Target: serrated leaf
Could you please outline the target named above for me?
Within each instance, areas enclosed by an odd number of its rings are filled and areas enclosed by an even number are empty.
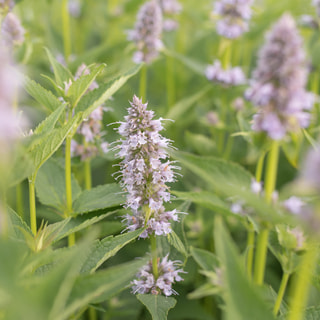
[[[61,319],[65,319],[81,308],[85,307],[90,303],[98,303],[108,299],[122,290],[124,290],[141,267],[146,263],[147,259],[134,260],[135,261],[115,266],[103,271],[97,271],[96,273],[88,275],[83,275],[78,278],[68,300],[67,306],[64,311],[60,314]]]
[[[70,71],[56,60],[51,53],[46,47],[45,50],[49,59],[54,72],[56,82],[59,87],[64,88],[64,82],[68,82],[70,78],[72,81],[73,79],[73,77]]]
[[[84,213],[102,209],[110,208],[119,206],[125,202],[125,197],[122,190],[118,184],[113,183],[111,184],[107,184],[96,187],[90,190],[86,190],[82,192],[74,202],[73,207],[75,214]]]
[[[200,267],[204,270],[209,271],[215,271],[218,266],[219,268],[219,262],[217,256],[211,252],[207,251],[207,250],[191,247],[190,252],[192,256]]]
[[[130,232],[116,236],[110,236],[102,240],[98,240],[94,243],[87,260],[84,263],[81,270],[82,273],[89,272],[93,272],[97,269],[106,261],[111,257],[115,255],[119,250],[132,241],[138,237],[145,229],[141,229]]]
[[[54,152],[58,149],[72,129],[78,126],[81,115],[79,114],[74,117],[71,121],[61,128],[52,130],[52,131],[46,140],[41,142],[30,152],[30,155],[33,160],[35,167],[35,171],[39,170],[42,164],[52,156]]]
[[[17,239],[23,240],[25,239],[24,232],[29,233],[31,237],[33,234],[30,228],[29,227],[15,211],[9,207],[7,207],[7,211]]]
[[[188,257],[188,253],[183,243],[176,233],[172,230],[167,236],[169,242],[172,246],[186,257]]]
[[[77,232],[86,228],[102,220],[111,215],[116,213],[118,211],[108,212],[103,214],[97,215],[93,213],[85,215],[79,215],[75,217],[70,217],[62,221],[56,223],[50,224],[47,228],[50,233],[53,229],[58,231],[54,237],[53,242],[55,242],[64,238],[73,233]]]
[[[66,210],[66,201],[65,178],[65,171],[58,163],[58,162],[50,158],[40,169],[38,172],[35,183],[36,193],[40,202],[45,205],[51,206],[58,209],[62,213]],[[76,198],[81,192],[81,188],[72,174],[71,180],[72,186],[72,199]]]
[[[176,120],[177,120],[182,116],[203,96],[213,87],[211,86],[206,86],[206,87],[190,96],[181,100],[174,105],[167,114],[166,117],[167,119]]]
[[[104,63],[103,65],[96,66],[90,69],[90,74],[84,75],[83,75],[78,79],[72,82],[72,83],[68,91],[67,96],[70,97],[71,103],[72,108],[73,108],[77,105],[79,101],[86,92],[99,73],[105,68],[105,67]]]
[[[44,88],[39,84],[32,80],[28,77],[25,75],[23,79],[23,85],[25,89],[28,93],[31,96],[42,105],[52,112],[56,110],[61,104],[61,100],[60,102],[57,97],[50,91]]]
[[[83,96],[83,97],[79,102],[75,109],[76,113],[83,111],[83,119],[87,118],[97,107],[101,105],[108,99],[116,92],[126,83],[128,79],[135,75],[140,69],[141,67],[140,65],[136,65],[125,74],[106,84],[102,84],[96,89]]]
[[[176,300],[174,298],[170,297],[165,297],[161,295],[138,294],[137,299],[143,304],[144,304],[152,316],[152,320],[166,320],[169,310],[173,308],[176,304]]]
[[[214,233],[217,255],[221,261],[223,273],[223,281],[226,294],[225,297],[225,320],[245,320],[250,319],[269,320],[273,320],[275,319],[271,311],[264,301],[257,290],[248,279],[242,267],[241,260],[233,243],[223,224],[221,219],[216,219]]]

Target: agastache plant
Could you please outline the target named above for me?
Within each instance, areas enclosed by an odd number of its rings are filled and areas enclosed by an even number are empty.
[[[272,140],[279,140],[283,138],[287,132],[294,132],[301,128],[305,128],[309,125],[310,119],[310,115],[307,111],[312,108],[314,101],[314,95],[304,89],[307,82],[308,71],[305,54],[303,48],[303,41],[299,34],[293,19],[289,14],[284,14],[267,35],[265,44],[261,49],[259,53],[258,63],[251,80],[250,87],[245,94],[246,98],[259,108],[259,112],[254,116],[252,128],[255,131],[265,131]]]
[[[134,30],[130,30],[128,33],[128,39],[134,42],[137,50],[134,54],[133,59],[134,62],[139,63],[143,62],[148,63],[152,62],[158,55],[159,50],[162,46],[161,36],[162,32],[162,12],[160,7],[157,1],[151,0],[142,5],[137,15],[137,18]]]
[[[21,45],[24,41],[24,37],[25,31],[21,24],[20,20],[19,19],[16,15],[11,12],[9,12],[4,19],[1,28],[2,43],[6,46],[11,48],[15,45]]]
[[[218,34],[227,38],[232,39],[240,37],[244,33],[248,31],[249,27],[249,21],[251,17],[251,10],[252,0],[221,0],[215,2],[214,7],[213,13],[219,16],[219,20],[217,21],[216,28]]]
[[[163,204],[170,201],[171,197],[169,192],[169,188],[166,183],[175,181],[175,176],[174,169],[178,168],[173,165],[172,161],[167,160],[168,156],[167,150],[170,148],[170,140],[163,137],[158,133],[163,129],[162,123],[162,119],[153,120],[154,112],[147,109],[147,103],[143,104],[139,98],[134,96],[124,122],[121,122],[117,132],[124,138],[116,148],[120,149],[117,155],[120,158],[124,158],[120,164],[120,171],[121,185],[128,193],[126,203],[126,207],[132,210],[132,215],[127,214],[124,219],[126,222],[128,230],[132,231],[142,227],[146,227],[146,231],[140,237],[147,237],[151,234],[160,235],[165,235],[171,232],[171,220],[178,221],[177,210],[167,211]]]
[[[177,29],[179,25],[179,24],[173,17],[181,12],[182,8],[182,5],[176,0],[160,0],[160,4],[164,17],[165,17],[163,21],[163,30],[166,31],[172,31]]]

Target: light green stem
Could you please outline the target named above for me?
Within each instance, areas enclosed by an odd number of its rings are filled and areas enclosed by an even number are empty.
[[[265,267],[266,263],[267,249],[268,242],[269,230],[265,228],[266,229],[262,229],[258,235],[257,240],[257,248],[255,257],[254,276],[254,283],[258,285],[262,285],[264,280]]]
[[[16,210],[18,214],[22,217],[23,217],[23,200],[22,187],[22,183],[19,183],[16,187]]]
[[[159,278],[158,277],[158,263],[157,250],[156,237],[155,235],[151,235],[150,238],[151,246],[152,264],[153,274],[155,279]]]
[[[305,307],[306,307],[312,274],[316,265],[317,260],[318,256],[316,251],[313,249],[307,251],[302,260],[298,273],[295,278],[292,288],[290,292],[291,300],[289,309],[290,311],[287,320],[300,320],[304,319],[303,316]]]
[[[97,315],[96,309],[92,307],[89,307],[89,311],[88,309],[89,315],[89,320],[98,320]]]
[[[250,280],[252,277],[253,260],[254,252],[255,233],[255,232],[252,225],[251,224],[251,228],[248,232],[247,239],[247,251],[248,249],[247,256],[247,265],[246,263],[247,269],[247,273]]]
[[[36,173],[30,177],[29,180],[29,199],[30,217],[30,224],[33,235],[36,235],[37,233],[36,214],[36,210],[35,191],[35,185]]]
[[[140,84],[139,93],[140,99],[147,100],[146,96],[147,86],[147,66],[145,65],[143,65],[140,72]]]
[[[285,292],[290,275],[289,273],[284,272],[282,278],[279,289],[278,294],[273,311],[274,315],[276,316],[280,308],[283,297]]]
[[[278,161],[279,155],[279,144],[277,141],[273,141],[270,152],[269,152],[267,165],[266,169],[265,188],[265,194],[267,202],[271,203],[273,191],[275,190],[277,174]]]
[[[263,152],[260,157],[257,164],[255,176],[257,182],[260,182],[262,178],[263,164],[264,164],[265,152]]]
[[[62,0],[62,5],[61,9],[62,17],[63,39],[64,47],[64,53],[66,62],[68,62],[69,59],[71,54],[71,46],[70,27],[70,21],[68,5],[68,0]]]
[[[166,58],[166,68],[167,66],[166,75],[167,95],[168,111],[174,105],[175,101],[175,90],[174,71],[174,58],[171,56],[167,55]]]
[[[86,190],[90,190],[92,186],[92,182],[91,169],[91,163],[90,159],[86,159],[84,162],[84,166],[85,180],[85,186]]]

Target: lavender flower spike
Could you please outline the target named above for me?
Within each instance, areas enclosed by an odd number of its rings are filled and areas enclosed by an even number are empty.
[[[138,279],[132,280],[132,289],[133,293],[147,294],[148,293],[154,294],[156,295],[162,293],[167,296],[178,293],[172,289],[172,283],[184,280],[178,275],[185,272],[181,269],[176,269],[176,265],[180,262],[168,260],[168,255],[163,258],[161,262],[159,260],[158,263],[159,276],[156,280],[152,272],[152,265],[151,260],[146,266],[142,267],[137,275]]]
[[[237,38],[243,34],[243,33],[248,31],[249,27],[248,22],[251,17],[251,8],[252,0],[217,0],[214,5],[214,9],[213,13],[220,16],[216,26],[218,34],[231,39]]]
[[[260,109],[253,119],[252,129],[256,131],[264,131],[274,140],[279,140],[283,138],[287,132],[294,132],[309,125],[310,115],[307,111],[312,108],[314,101],[314,95],[305,90],[308,72],[305,54],[303,50],[303,41],[299,34],[293,19],[290,14],[284,14],[267,35],[265,44],[259,52],[257,67],[254,71],[252,79],[250,83],[250,87],[246,92],[244,96]]]
[[[3,21],[1,30],[2,36],[2,41],[4,45],[11,48],[15,45],[21,45],[24,41],[24,37],[25,31],[21,24],[20,20],[19,19],[16,15],[11,12],[9,12]]]
[[[170,141],[159,134],[162,129],[162,119],[153,120],[154,112],[147,110],[147,103],[144,105],[140,99],[134,96],[124,122],[120,122],[120,126],[117,130],[124,138],[116,148],[120,149],[117,156],[123,159],[120,164],[120,174],[122,187],[128,192],[126,206],[132,210],[133,215],[126,215],[123,221],[126,221],[128,230],[132,231],[141,227],[147,227],[147,230],[143,233],[141,237],[148,237],[149,234],[161,235],[165,235],[171,232],[170,220],[178,221],[177,210],[169,211],[165,210],[163,203],[170,201],[169,187],[165,183],[175,181],[175,175],[173,170],[178,168],[170,161],[166,160],[168,156],[166,149],[170,148]]]
[[[15,4],[13,0],[0,0],[0,11],[3,10],[5,11],[10,10],[14,7]]]
[[[143,62],[148,63],[152,62],[158,55],[159,50],[162,46],[161,38],[162,28],[162,12],[160,7],[157,1],[152,0],[145,3],[140,9],[137,16],[137,19],[134,30],[130,30],[128,33],[128,40],[134,41],[136,45],[137,50],[133,57],[134,62],[139,63]]]

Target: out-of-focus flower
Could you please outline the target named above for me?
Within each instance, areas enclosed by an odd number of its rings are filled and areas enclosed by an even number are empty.
[[[79,0],[69,0],[68,7],[68,8],[70,15],[76,18],[80,17],[81,13],[81,4]]]
[[[226,85],[241,85],[246,83],[246,79],[244,74],[241,68],[239,67],[230,68],[225,70],[222,66],[220,61],[219,60],[215,60],[213,64],[206,67],[205,74],[208,80]]]
[[[11,47],[15,45],[21,45],[24,41],[24,35],[25,31],[21,24],[21,23],[19,19],[16,15],[11,12],[9,12],[4,19],[2,23],[1,31],[2,37],[1,42],[6,46]]]
[[[246,98],[259,107],[259,111],[253,118],[252,130],[257,131],[263,131],[267,133],[272,140],[281,140],[287,133],[297,131],[300,127],[304,128],[308,126],[310,119],[310,115],[307,111],[312,108],[314,101],[314,95],[305,90],[307,79],[308,71],[305,54],[303,50],[303,41],[299,34],[293,19],[289,14],[284,14],[267,35],[265,44],[259,52],[257,68],[254,70],[252,79],[249,87],[245,94]]]
[[[14,6],[15,4],[13,0],[0,0],[0,10],[5,11],[11,10]]]
[[[300,214],[302,211],[303,206],[305,206],[305,203],[302,199],[295,196],[291,196],[291,197],[284,201],[283,204],[284,208],[290,212],[294,214]]]
[[[210,125],[215,126],[219,123],[219,117],[218,113],[213,111],[209,111],[206,116],[207,120]]]
[[[252,0],[217,0],[214,4],[214,8],[213,15],[219,15],[220,19],[218,20],[216,25],[217,33],[225,37],[232,39],[237,38],[243,34],[243,33],[248,31],[249,27],[249,21],[251,17],[251,10]]]
[[[164,18],[163,23],[163,30],[166,31],[172,31],[177,29],[179,25],[177,21],[174,18],[174,16],[180,13],[182,9],[182,5],[176,0],[160,0],[160,4],[163,14]]]
[[[320,18],[320,1],[318,0],[312,0],[312,4],[316,9],[317,14]]]
[[[261,193],[263,188],[262,187],[262,182],[259,182],[254,179],[252,179],[251,184],[251,191],[256,194],[260,194]]]
[[[232,106],[234,110],[239,111],[240,111],[244,110],[245,106],[245,103],[243,98],[241,97],[239,97],[232,101],[231,107]]]
[[[305,159],[301,169],[301,177],[305,184],[320,191],[320,169],[319,171],[320,165],[320,147],[319,144],[316,148],[312,148],[308,153]]]
[[[151,261],[146,265],[141,268],[137,275],[138,280],[137,278],[131,282],[132,286],[132,293],[146,294],[150,293],[155,295],[159,294],[163,294],[167,296],[178,293],[171,287],[175,283],[183,280],[179,274],[180,273],[186,273],[181,269],[177,269],[177,265],[182,262],[168,260],[168,255],[163,258],[164,259],[158,261],[158,270],[159,274],[156,280],[152,272],[152,265]]]
[[[162,32],[162,12],[160,7],[157,1],[151,0],[142,5],[138,13],[136,22],[134,30],[130,30],[128,33],[128,40],[134,41],[136,45],[137,50],[134,54],[133,58],[134,62],[139,63],[143,62],[148,63],[152,62],[158,55],[159,51],[162,46],[161,36]]]
[[[165,235],[171,232],[171,220],[178,221],[177,210],[166,211],[163,205],[164,202],[170,201],[171,196],[169,192],[169,188],[166,183],[175,181],[175,174],[173,170],[178,168],[170,161],[165,161],[168,157],[167,150],[170,146],[170,141],[159,134],[162,129],[162,119],[153,120],[154,112],[147,109],[147,103],[143,104],[141,99],[134,96],[124,122],[120,122],[120,126],[117,130],[124,139],[119,141],[117,157],[125,159],[120,162],[120,173],[122,187],[128,192],[126,206],[132,210],[133,215],[128,214],[123,218],[127,225],[127,229],[131,231],[143,227],[147,227],[146,231],[140,237],[148,237],[149,234],[161,235]]]
[[[315,19],[315,18],[309,15],[301,15],[298,20],[298,24],[304,27],[307,27],[313,29],[317,29],[319,28],[319,24],[318,23]]]

